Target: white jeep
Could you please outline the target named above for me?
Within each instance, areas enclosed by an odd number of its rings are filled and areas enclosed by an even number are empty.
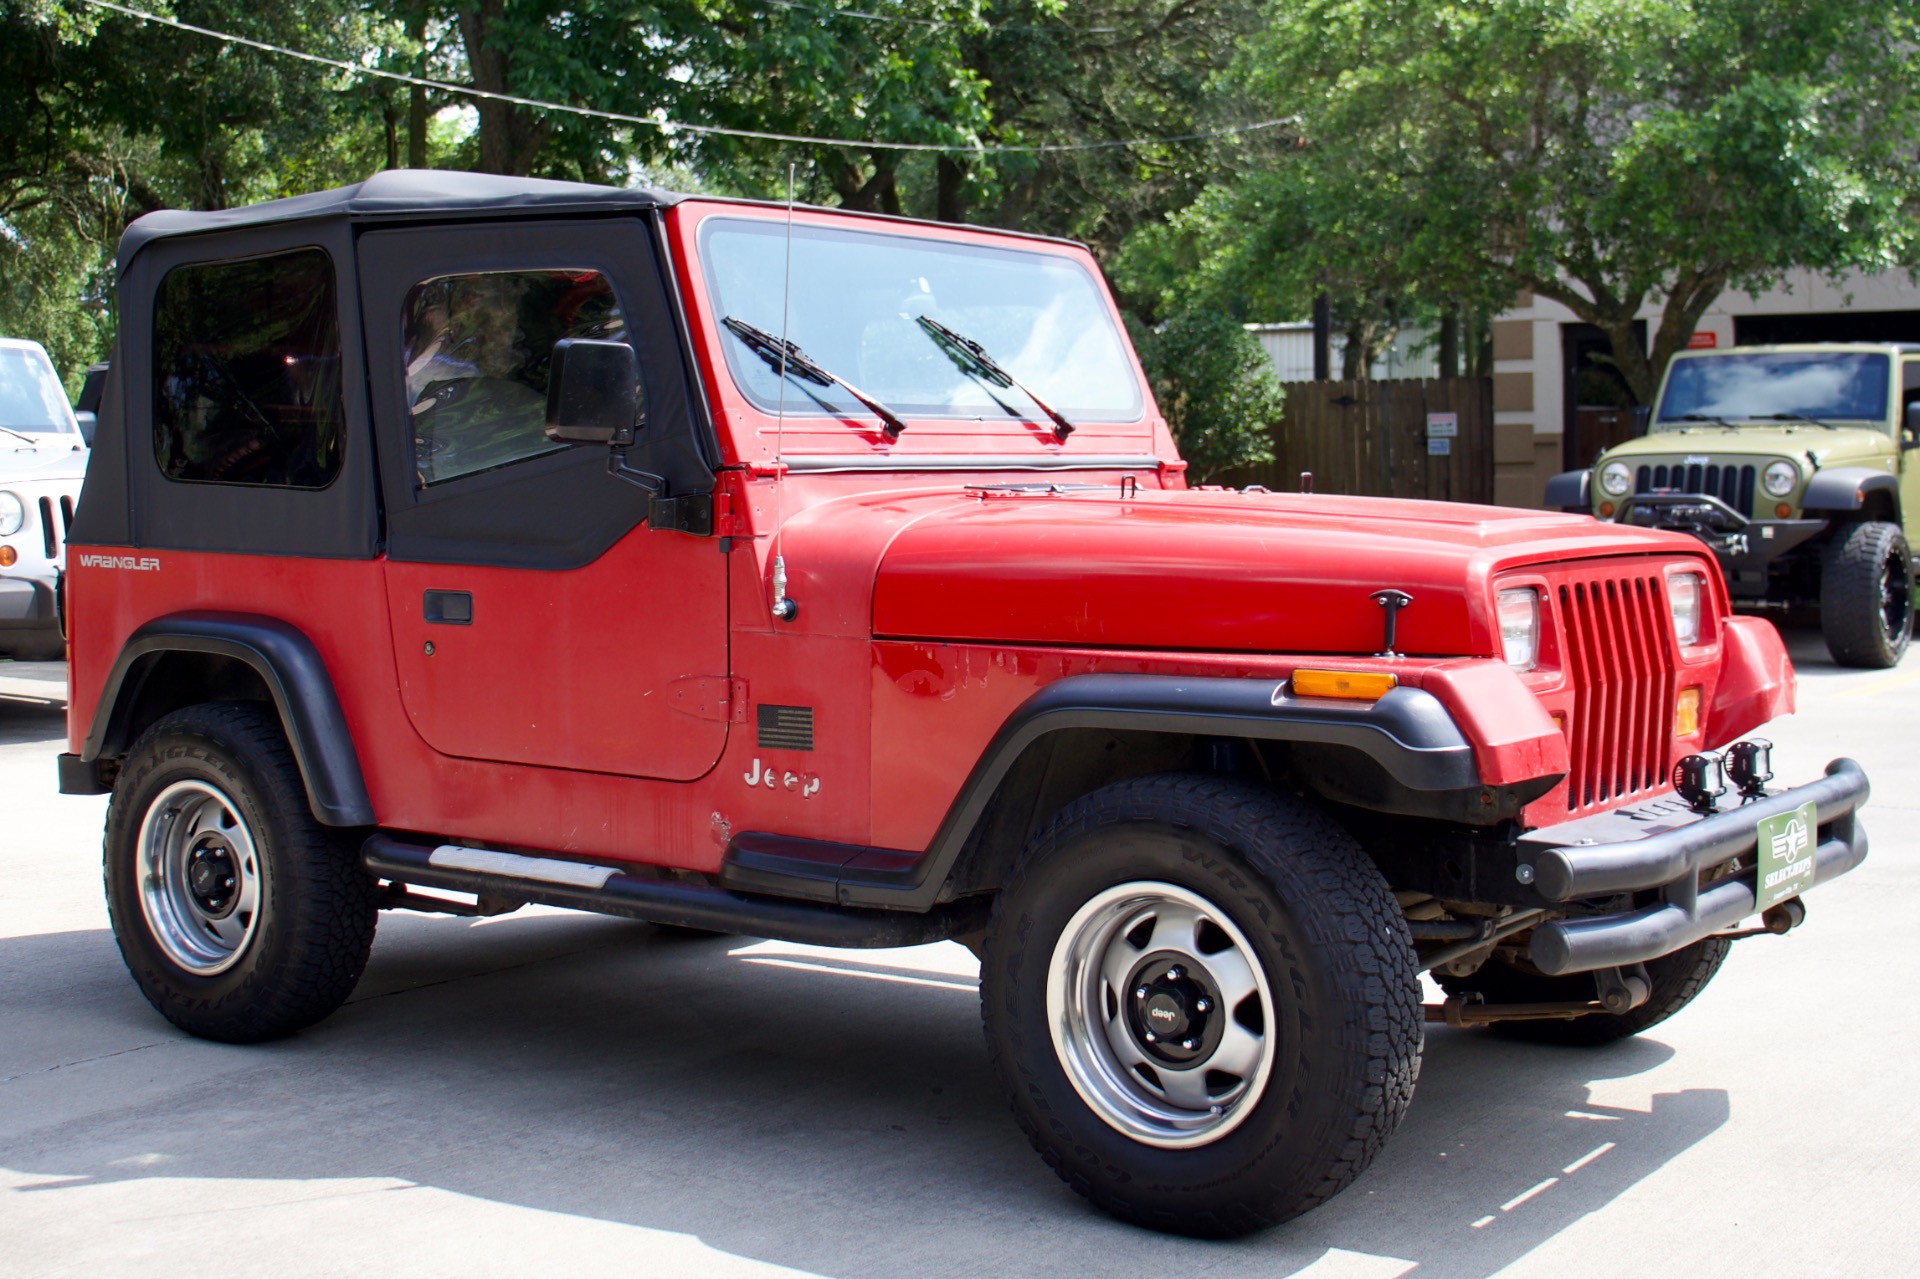
[[[0,338],[0,659],[53,660],[64,655],[58,599],[67,536],[90,452],[46,351],[33,341]]]

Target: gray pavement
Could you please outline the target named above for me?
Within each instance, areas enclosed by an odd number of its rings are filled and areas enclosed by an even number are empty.
[[[1335,1202],[1288,1226],[1233,1244],[1170,1239],[1108,1222],[1064,1188],[1027,1148],[989,1077],[978,1026],[975,964],[957,945],[857,954],[742,940],[679,940],[638,924],[535,909],[483,922],[386,915],[367,976],[349,1007],[283,1044],[238,1049],[188,1039],[151,1012],[127,977],[106,926],[97,865],[104,801],[55,795],[52,758],[63,735],[57,665],[0,671],[0,1275],[577,1275],[1070,1276],[1903,1275],[1915,1272],[1914,1200],[1920,1189],[1920,1031],[1903,1000],[1918,959],[1920,657],[1892,674],[1836,671],[1813,636],[1794,635],[1803,709],[1773,730],[1782,779],[1806,779],[1837,753],[1858,757],[1874,779],[1872,856],[1859,871],[1812,894],[1803,931],[1744,942],[1697,1004],[1642,1038],[1596,1052],[1525,1047],[1433,1028],[1414,1110],[1381,1161]]]

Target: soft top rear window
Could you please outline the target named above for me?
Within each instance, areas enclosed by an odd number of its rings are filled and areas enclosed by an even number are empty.
[[[307,248],[248,259],[183,265],[168,271],[157,291],[154,316],[154,455],[162,473],[172,480],[315,489],[329,485],[341,466],[344,416],[341,388],[341,345],[333,264],[323,249]]]
[[[785,334],[816,363],[906,416],[994,420],[1033,419],[1036,409],[1018,390],[999,385],[950,353],[918,321],[923,315],[981,345],[994,361],[1076,423],[1137,421],[1144,411],[1143,393],[1110,308],[1093,275],[1077,260],[1054,251],[958,242],[896,232],[799,224],[791,227],[791,290],[787,285],[787,226],[781,222],[715,217],[701,227],[701,254],[711,302],[717,312],[774,335]],[[783,405],[778,373],[764,360],[729,333],[723,339],[733,380],[756,406],[771,413]],[[788,414],[868,414],[843,389],[789,376],[783,403]]]

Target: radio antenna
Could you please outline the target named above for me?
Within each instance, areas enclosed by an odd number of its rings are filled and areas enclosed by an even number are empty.
[[[775,476],[776,515],[773,533],[772,594],[771,613],[778,620],[791,621],[798,611],[797,603],[787,596],[787,572],[781,551],[784,519],[784,406],[786,393],[789,340],[793,219],[796,165],[790,161],[786,213],[781,334],[776,423]]]

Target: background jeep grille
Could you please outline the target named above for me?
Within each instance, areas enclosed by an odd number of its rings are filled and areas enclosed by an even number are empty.
[[[1657,492],[1678,492],[1716,497],[1743,516],[1752,517],[1755,492],[1756,468],[1752,465],[1694,464],[1642,465],[1637,468],[1635,492],[1642,495]]]
[[[1571,814],[1665,787],[1675,693],[1675,650],[1661,576],[1655,572],[1615,573],[1582,573],[1562,579],[1557,589],[1567,649],[1566,664],[1574,699],[1566,727],[1570,757],[1567,803]]]

